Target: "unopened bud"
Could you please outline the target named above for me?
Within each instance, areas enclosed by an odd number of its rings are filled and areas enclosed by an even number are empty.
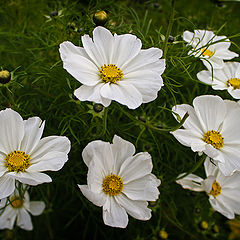
[[[93,19],[94,23],[98,26],[104,26],[107,21],[108,15],[105,11],[100,11],[96,12],[93,16]]]

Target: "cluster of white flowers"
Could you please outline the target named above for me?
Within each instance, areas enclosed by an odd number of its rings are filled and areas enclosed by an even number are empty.
[[[165,69],[165,61],[162,57],[162,50],[155,48],[141,50],[142,45],[141,40],[132,34],[117,35],[112,33],[104,27],[96,27],[93,32],[93,39],[85,34],[82,38],[83,47],[78,47],[69,42],[63,42],[60,46],[60,55],[63,61],[63,67],[82,84],[74,93],[77,98],[82,101],[92,101],[108,107],[113,99],[133,110],[143,103],[147,103],[156,99],[158,92],[164,84],[161,76]],[[177,105],[172,108],[177,121],[188,112],[189,116],[183,124],[183,129],[179,129],[171,133],[179,142],[196,152],[207,155],[204,166],[207,177],[205,180],[193,174],[180,174],[177,181],[185,188],[197,191],[206,191],[209,196],[209,200],[213,208],[229,218],[234,218],[234,214],[240,214],[240,146],[239,142],[240,130],[240,104],[229,100],[224,100],[217,96],[207,95],[196,97],[193,102],[193,107],[186,104]],[[68,159],[68,154],[70,150],[70,141],[65,137],[55,136],[45,137],[41,139],[45,123],[39,117],[33,117],[25,120],[16,112],[10,109],[0,111],[0,212],[0,229],[6,228],[13,229],[14,223],[26,230],[33,229],[29,212],[33,215],[40,215],[45,207],[44,202],[29,201],[28,187],[52,181],[50,177],[42,172],[60,170]],[[105,224],[114,227],[126,228],[128,221],[128,214],[139,220],[147,220],[151,218],[151,211],[148,207],[148,201],[157,201],[159,194],[158,186],[162,183],[152,172],[153,165],[150,154],[146,152],[135,153],[135,148],[133,144],[115,135],[112,144],[99,140],[91,142],[85,147],[82,153],[83,160],[88,168],[87,185],[78,185],[83,195],[96,205],[103,208],[103,219]],[[198,78],[202,81],[212,85],[214,89],[227,89],[233,97],[240,98],[240,64],[235,62],[224,63],[223,60],[232,58],[239,55],[228,50],[231,42],[224,36],[217,36],[209,31],[197,30],[193,33],[185,31],[182,38],[194,47],[188,53],[200,58],[208,69],[199,73]]]
[[[240,116],[240,104],[234,101],[228,100],[223,100],[220,96],[205,95],[196,97],[193,101],[193,107],[187,104],[177,105],[173,107],[174,116],[178,120],[177,115],[181,118],[188,112],[189,116],[183,124],[183,129],[178,129],[172,133],[179,142],[186,146],[191,147],[192,151],[207,155],[204,166],[207,178],[205,180],[193,174],[179,174],[177,183],[181,184],[183,188],[190,189],[194,191],[205,191],[209,196],[209,200],[211,205],[214,209],[230,219],[234,218],[234,214],[240,214],[240,187],[240,126],[239,122]],[[235,98],[240,98],[240,63],[236,62],[225,62],[222,60],[229,60],[239,55],[228,50],[230,46],[230,41],[224,36],[216,36],[213,32],[205,30],[195,30],[194,33],[185,31],[183,35],[183,39],[188,42],[188,45],[192,45],[193,49],[189,51],[188,55],[193,55],[200,58],[209,71],[202,71],[197,74],[200,81],[212,85],[213,89],[220,90],[227,89],[230,94]]]
[[[216,36],[212,31],[202,30],[195,30],[194,33],[188,31],[184,31],[183,38],[186,42],[194,48],[187,54],[200,58],[208,70],[203,70],[197,74],[198,79],[202,82],[212,86],[213,89],[218,90],[227,90],[232,97],[236,99],[240,99],[240,63],[236,62],[224,62],[224,60],[230,60],[234,58],[239,56],[239,55],[227,49],[231,46],[230,40],[225,36]]]

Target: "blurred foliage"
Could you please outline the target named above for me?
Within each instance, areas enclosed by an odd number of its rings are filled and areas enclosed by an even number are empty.
[[[142,1],[122,0],[76,1],[66,0],[62,1],[38,0],[1,0],[0,17],[0,68],[12,71],[12,80],[7,86],[0,86],[0,109],[11,107],[20,113],[25,119],[32,116],[38,116],[46,121],[44,135],[65,135],[71,139],[72,147],[68,161],[62,170],[49,173],[53,179],[52,184],[44,184],[31,188],[30,195],[33,200],[44,200],[47,207],[41,216],[32,218],[35,231],[29,232],[17,228],[12,231],[0,231],[0,239],[58,239],[58,240],[75,238],[80,239],[143,239],[147,240],[162,239],[160,232],[165,230],[169,239],[227,239],[231,230],[224,217],[211,209],[207,196],[203,193],[196,193],[185,190],[175,183],[176,177],[182,172],[191,171],[201,157],[182,145],[167,131],[160,131],[155,128],[169,129],[178,125],[171,113],[172,105],[186,103],[191,104],[194,97],[205,94],[217,94],[224,98],[231,99],[226,91],[215,91],[197,80],[196,74],[205,67],[199,59],[187,56],[188,48],[181,37],[184,30],[207,29],[229,37],[232,42],[231,50],[239,53],[239,29],[240,23],[239,12],[240,2],[224,2],[219,5],[218,1],[200,0],[176,0],[170,40],[165,39],[171,13],[171,0]],[[167,47],[167,67],[163,75],[164,85],[155,101],[141,106],[134,111],[114,102],[100,112],[95,111],[92,103],[78,101],[73,96],[73,91],[81,84],[63,69],[58,50],[60,43],[67,40],[81,46],[81,35],[91,34],[95,26],[92,20],[93,14],[99,10],[105,10],[109,17],[105,26],[113,32],[120,34],[129,33],[135,34],[142,40],[143,48],[155,47],[162,48]],[[77,184],[86,184],[87,168],[82,160],[81,153],[84,147],[91,141],[98,139],[111,141],[115,133],[136,145],[137,152],[148,151],[152,156],[154,166],[153,173],[162,180],[159,201],[149,204],[154,214],[147,223],[130,218],[127,229],[116,229],[103,225],[101,208],[95,206],[84,197],[78,189]],[[197,169],[197,174],[204,176],[203,167]],[[207,223],[202,228],[202,221]]]

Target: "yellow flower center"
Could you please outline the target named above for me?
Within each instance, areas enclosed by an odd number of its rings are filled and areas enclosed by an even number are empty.
[[[10,198],[11,206],[14,208],[21,208],[23,205],[23,201],[24,203],[23,198],[22,200],[19,196],[15,196]]]
[[[207,143],[212,145],[214,148],[219,149],[223,147],[224,143],[224,139],[220,133],[216,131],[212,130],[213,131],[208,131],[204,134],[203,141]]]
[[[214,181],[212,185],[212,188],[210,192],[210,196],[211,195],[215,197],[221,194],[221,189],[222,189],[219,183],[215,180]]]
[[[102,186],[103,188],[103,192],[111,196],[115,196],[121,193],[124,185],[122,180],[119,176],[112,174],[108,176],[103,180]]]
[[[103,67],[102,65],[100,71],[99,69],[100,75],[100,77],[103,82],[108,83],[108,82],[112,83],[116,83],[118,81],[122,79],[123,75],[123,74],[122,70],[115,65],[113,64],[105,65],[105,63]]]
[[[210,50],[206,48],[204,48],[201,50],[201,54],[204,56],[212,57],[211,56],[215,54]]]
[[[238,78],[232,78],[227,81],[227,86],[232,86],[234,90],[235,89],[240,89],[240,79]]]
[[[30,163],[30,159],[29,155],[22,151],[14,151],[6,155],[5,160],[5,166],[9,168],[7,169],[12,172],[14,171],[19,172],[23,172],[31,165]]]

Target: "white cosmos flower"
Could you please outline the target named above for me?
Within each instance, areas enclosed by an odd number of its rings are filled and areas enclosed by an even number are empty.
[[[12,194],[15,188],[15,181],[17,180],[25,184],[34,185],[40,184],[46,182],[51,182],[51,178],[47,175],[40,172],[45,171],[55,171],[60,170],[68,159],[67,155],[70,149],[70,142],[67,137],[57,136],[53,136],[45,137],[41,139],[45,123],[38,117],[32,117],[27,120],[23,120],[19,114],[11,109],[8,109],[0,111],[0,190],[0,199],[4,198]]]
[[[73,92],[77,98],[82,101],[91,101],[102,104],[106,107],[110,105],[112,99],[132,109],[139,107],[142,103],[146,103],[152,101],[157,98],[157,94],[163,85],[163,81],[161,75],[165,69],[165,60],[159,60],[162,56],[162,50],[155,48],[141,50],[142,44],[140,39],[133,35],[129,34],[120,35],[114,34],[113,36],[110,31],[103,27],[98,26],[93,31],[93,39],[86,35],[82,36],[83,47],[78,47],[67,41],[60,44],[60,55],[63,62],[63,67],[75,78],[83,85]]]
[[[178,184],[182,185],[183,188],[188,189],[195,191],[205,191],[209,195],[209,199],[210,203],[214,210],[218,211],[223,215],[230,219],[234,219],[234,214],[240,214],[240,172],[235,172],[230,176],[224,176],[219,169],[219,168],[213,164],[207,156],[204,165],[207,178],[205,180],[200,177],[193,174],[190,174],[185,177],[181,179],[176,181]],[[182,173],[179,177],[183,176]]]
[[[228,62],[224,64],[222,69],[214,69],[213,71],[213,75],[211,70],[207,71],[202,71],[197,74],[198,79],[203,82],[207,84],[211,85],[214,90],[227,90],[232,97],[238,99],[240,99],[240,63],[238,62]]]
[[[28,192],[26,191],[24,195],[24,199],[21,199],[21,198],[17,189],[16,189],[13,194],[10,195],[9,198],[5,198],[1,200],[0,205],[0,229],[13,229],[15,221],[16,221],[16,225],[25,230],[32,230],[33,228],[32,222],[29,213],[30,213],[35,216],[36,216],[40,215],[43,211],[45,207],[45,203],[41,201],[30,201]]]
[[[82,153],[83,159],[88,168],[87,185],[78,185],[84,196],[97,206],[103,207],[103,219],[105,224],[114,227],[126,228],[128,221],[128,217],[127,213],[133,217],[140,220],[147,220],[151,218],[151,210],[147,208],[148,204],[147,201],[155,201],[158,199],[159,191],[157,187],[162,183],[151,172],[153,167],[151,157],[147,152],[142,152],[135,155],[135,148],[133,144],[115,135],[112,144],[98,140],[90,143],[86,146]]]
[[[224,100],[218,96],[204,95],[195,98],[193,101],[193,107],[186,104],[177,105],[173,107],[173,112],[177,113],[182,118],[187,111],[189,115],[183,125],[184,129],[179,129],[173,132],[171,132],[178,141],[184,145],[190,147],[195,152],[204,153],[213,159],[217,161],[217,164],[224,175],[229,175],[236,170],[240,170],[240,126],[239,122],[240,116],[240,105],[234,101]]]
[[[184,41],[188,42],[188,45],[190,45],[194,48],[187,53],[190,55],[192,55],[196,57],[201,57],[201,59],[204,65],[209,69],[214,68],[212,69],[217,69],[222,68],[224,63],[223,60],[229,60],[235,57],[239,57],[237,56],[239,55],[227,49],[230,47],[231,43],[229,39],[228,40],[226,36],[216,36],[212,31],[204,30],[194,30],[194,33],[187,31],[183,32],[183,37]]]

